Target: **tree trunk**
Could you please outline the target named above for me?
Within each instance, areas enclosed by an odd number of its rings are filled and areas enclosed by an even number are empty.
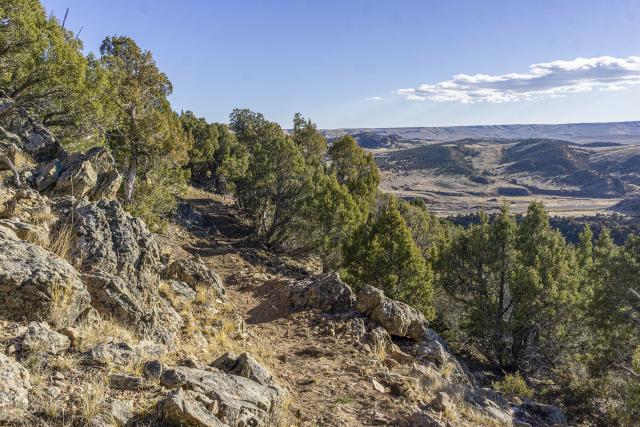
[[[130,123],[131,131],[133,135],[133,138],[131,146],[131,154],[129,162],[127,178],[125,184],[125,204],[131,204],[132,202],[138,166],[138,158],[137,147],[139,134],[138,133],[138,124],[136,116],[136,109],[133,105],[128,111]]]
[[[136,177],[137,173],[137,154],[134,149],[132,152],[129,163],[128,170],[127,178],[125,184],[125,201],[128,205],[132,203],[133,194],[134,190]]]

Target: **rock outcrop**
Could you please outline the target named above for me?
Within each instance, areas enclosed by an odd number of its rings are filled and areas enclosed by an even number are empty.
[[[162,277],[167,280],[173,280],[186,284],[194,290],[201,286],[214,290],[215,294],[219,297],[223,296],[225,292],[220,276],[214,271],[207,267],[198,256],[193,258],[186,258],[174,260],[162,271]]]
[[[85,200],[65,199],[56,206],[60,216],[68,218],[74,234],[74,253],[79,255],[83,279],[91,295],[91,304],[99,313],[113,317],[117,320],[134,327],[143,335],[171,344],[174,336],[182,324],[182,318],[159,293],[160,273],[162,267],[158,245],[142,221],[128,214],[117,201],[105,201],[92,202]]]
[[[78,273],[69,263],[38,246],[20,239],[11,231],[5,228],[0,228],[0,304],[4,317],[15,320],[46,321],[56,328],[60,328],[71,325],[89,306],[90,296]]]
[[[86,197],[92,200],[114,199],[121,182],[121,175],[117,172],[114,160],[108,150],[102,147],[95,147],[84,153],[76,153],[66,156],[62,159],[57,158],[44,163],[34,171],[32,180],[33,184],[38,191],[59,195],[70,195],[81,198]]]
[[[208,399],[201,394],[191,390],[184,390],[180,388],[171,392],[167,397],[158,403],[158,411],[161,418],[176,425],[196,427],[227,427],[230,425],[220,421],[216,416],[218,410],[216,401]]]
[[[45,323],[35,322],[31,322],[25,334],[19,338],[20,349],[22,353],[41,353],[58,354],[67,350],[70,346],[70,338],[53,330]]]
[[[340,280],[338,273],[329,273],[315,278],[302,281],[293,284],[288,287],[288,299],[290,307],[294,310],[309,309],[319,309],[325,312],[332,313],[346,313],[352,311],[355,307],[355,297],[350,287]]]
[[[181,425],[214,426],[220,425],[243,426],[268,426],[274,424],[279,414],[282,394],[274,388],[240,375],[229,374],[212,367],[206,370],[186,367],[176,367],[164,371],[160,380],[163,386],[176,390],[158,403],[158,410],[165,422]],[[246,367],[250,364],[251,368],[243,372],[257,375],[258,379],[267,380],[262,367],[255,370],[256,366],[245,357],[245,362],[240,362]]]
[[[423,315],[417,310],[405,304],[386,297],[383,291],[371,286],[366,286],[357,295],[357,310],[370,319],[376,322],[386,329],[390,334],[400,337],[406,337],[418,341],[423,338],[427,330],[427,322]]]

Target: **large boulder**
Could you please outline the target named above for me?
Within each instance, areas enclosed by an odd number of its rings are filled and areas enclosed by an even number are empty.
[[[357,294],[357,310],[361,313],[382,326],[392,335],[409,338],[417,341],[422,340],[427,330],[426,326],[427,322],[422,313],[406,304],[387,298],[381,290],[371,286],[366,286]]]
[[[270,372],[248,353],[244,353],[236,357],[235,353],[228,352],[214,361],[211,365],[225,372],[235,375],[241,376],[273,389],[277,395],[282,395],[282,391],[273,378]]]
[[[475,382],[473,375],[468,370],[465,365],[458,361],[456,357],[451,354],[445,341],[436,332],[428,328],[422,340],[411,347],[409,351],[417,361],[426,364],[432,363],[440,368],[446,365],[452,366],[451,376],[459,383],[464,384],[469,386],[473,386]]]
[[[10,230],[0,226],[0,308],[0,316],[14,320],[27,320],[48,322],[57,329],[73,324],[80,314],[89,308],[90,296],[77,271],[66,261],[34,244],[21,240]]]
[[[72,199],[66,199],[59,202],[57,209],[62,217],[73,218],[68,223],[73,229],[74,237],[74,253],[78,254],[84,280],[92,298],[92,304],[100,314],[112,316],[118,320],[137,329],[141,334],[158,340],[166,344],[171,344],[173,337],[182,324],[182,318],[159,293],[161,264],[158,244],[141,220],[128,214],[117,201],[105,201],[91,202],[86,200],[76,201]]]
[[[175,335],[183,324],[183,319],[176,311],[167,300],[161,297],[155,292],[142,290],[132,286],[120,277],[104,273],[84,274],[82,278],[92,298],[91,305],[100,313],[111,316],[126,324],[131,325],[141,334],[167,344],[171,344]]]
[[[224,427],[229,425],[222,422],[216,417],[218,410],[215,401],[209,399],[199,393],[189,390],[178,389],[169,393],[169,395],[158,403],[158,411],[161,418],[165,421],[180,426],[203,427]]]
[[[537,426],[562,426],[567,425],[567,420],[561,409],[556,406],[544,404],[529,400],[516,407],[515,411],[517,421],[524,422]]]
[[[70,346],[70,338],[53,330],[45,323],[37,322],[31,322],[25,334],[19,337],[20,350],[25,353],[42,353],[57,354],[66,351]]]
[[[26,410],[29,404],[28,394],[31,388],[30,377],[28,371],[13,359],[0,353],[0,421],[6,421],[11,415],[11,411],[17,409]]]
[[[23,148],[36,162],[44,162],[56,159],[65,159],[68,155],[62,146],[51,133],[42,125],[30,117],[24,110],[20,110],[14,117],[10,126],[11,130],[21,138],[23,142]]]
[[[218,274],[207,266],[198,256],[194,258],[186,258],[174,260],[163,270],[162,277],[167,280],[172,280],[188,284],[194,291],[198,286],[203,286],[214,290],[217,296],[223,296],[225,292],[223,285],[222,280]]]
[[[176,411],[177,403],[186,399],[190,408],[188,416],[201,420],[193,425],[217,425],[208,423],[214,417],[223,423],[233,426],[265,426],[274,425],[280,413],[282,397],[278,390],[261,384],[251,379],[237,375],[231,375],[211,367],[206,370],[184,367],[177,367],[163,371],[161,379],[161,384],[168,388],[181,389],[188,392],[188,397],[171,394],[158,405],[161,414],[166,422],[176,424],[185,423],[186,419],[184,411]]]
[[[93,200],[106,199],[114,199],[121,182],[121,175],[117,172],[114,160],[108,150],[102,147],[95,147],[84,153],[74,153],[61,160],[56,158],[45,163],[38,167],[34,172],[33,184],[38,191],[52,193],[58,195],[70,195],[78,197],[88,197]]]
[[[315,308],[326,312],[335,313],[345,313],[353,310],[355,303],[355,297],[350,287],[340,280],[338,273],[329,273],[312,279],[306,280],[290,285],[288,298],[290,306],[295,310]]]

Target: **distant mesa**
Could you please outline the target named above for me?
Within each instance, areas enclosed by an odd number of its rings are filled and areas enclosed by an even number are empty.
[[[325,130],[321,131],[326,138],[333,138],[348,134],[355,136],[362,133],[390,136],[400,136],[406,140],[414,140],[444,142],[451,142],[467,138],[478,139],[482,138],[517,139],[539,138],[556,139],[581,144],[640,144],[640,121],[623,122],[550,124],[483,125],[477,126],[421,127],[379,128],[352,128]]]

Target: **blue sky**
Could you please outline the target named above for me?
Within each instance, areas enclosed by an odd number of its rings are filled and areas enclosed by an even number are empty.
[[[295,111],[313,119],[322,128],[469,125],[482,124],[582,122],[640,120],[640,0],[509,0],[423,1],[359,0],[222,1],[116,0],[42,0],[48,12],[61,18],[70,7],[67,29],[80,30],[87,51],[96,51],[105,35],[121,34],[133,37],[141,47],[152,51],[158,64],[173,82],[172,104],[176,110],[189,109],[212,121],[226,121],[233,107],[251,108],[288,127]]]

